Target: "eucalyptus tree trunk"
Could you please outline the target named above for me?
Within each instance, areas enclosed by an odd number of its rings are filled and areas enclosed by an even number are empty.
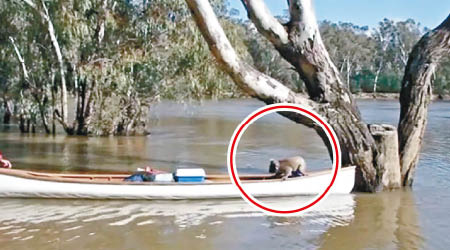
[[[378,166],[374,165],[374,158],[378,153],[374,140],[366,124],[362,122],[361,115],[351,94],[341,79],[339,72],[331,60],[322,41],[310,1],[290,1],[290,12],[291,20],[285,25],[280,24],[269,12],[263,1],[257,0],[244,1],[250,18],[255,24],[259,31],[268,38],[283,57],[294,66],[305,83],[309,97],[292,91],[276,80],[256,70],[239,59],[225,35],[210,5],[207,0],[186,0],[200,29],[212,52],[224,69],[243,90],[266,103],[288,102],[304,105],[314,110],[325,117],[336,133],[340,142],[342,154],[342,165],[358,165],[356,189],[367,191],[375,191],[380,183],[380,178]],[[293,113],[285,114],[289,119],[307,126],[314,128],[329,147],[329,142],[321,128],[312,124],[310,120]]]
[[[41,0],[40,1],[42,5],[42,10],[31,0],[23,0],[24,2],[36,11],[47,24],[47,31],[49,35],[50,39],[56,55],[59,66],[60,80],[61,81],[60,88],[60,111],[58,112],[60,120],[63,123],[67,122],[67,89],[65,75],[65,70],[63,58],[60,46],[56,36],[56,33],[47,8],[45,2]]]
[[[4,98],[3,103],[5,112],[3,118],[3,124],[9,124],[11,119],[12,113],[12,111],[8,101],[6,98]]]
[[[46,110],[46,106],[48,101],[46,94],[45,93],[42,97],[41,95],[37,93],[33,93],[32,95],[38,105],[39,114],[40,114],[43,127],[44,127],[44,131],[48,134],[51,132],[48,125]]]
[[[351,67],[350,60],[347,61],[346,69],[347,67],[347,71],[346,78],[347,88],[350,89],[350,81]]]
[[[338,70],[331,60],[322,41],[312,7],[312,0],[288,0],[290,19],[288,23],[282,24],[271,15],[263,0],[242,0],[249,17],[255,25],[260,33],[266,37],[280,54],[285,59],[294,67],[305,84],[308,96],[294,92],[278,81],[258,71],[251,66],[240,60],[227,38],[207,0],[186,0],[196,22],[212,53],[216,58],[220,65],[232,78],[237,85],[250,95],[267,103],[287,102],[299,104],[311,109],[322,115],[334,129],[340,142],[342,154],[342,165],[357,165],[357,172],[355,189],[361,191],[368,191],[372,192],[384,187],[389,188],[397,185],[400,181],[399,169],[400,165],[397,148],[388,145],[397,141],[397,134],[395,129],[383,126],[373,131],[369,131],[369,126],[363,122],[358,108],[349,90],[342,81]],[[290,112],[281,114],[296,122],[314,128],[330,149],[328,140],[320,128],[301,116]]]
[[[37,88],[33,82],[30,78],[29,73],[24,60],[13,38],[9,36],[9,40],[10,40],[14,48],[17,57],[21,65],[23,73],[24,79],[27,83],[28,86],[31,90],[31,94],[37,103],[43,126],[46,133],[49,134],[50,132],[47,121],[47,116],[45,111],[45,107],[47,103],[47,94],[41,89]],[[25,132],[28,133],[30,129],[21,129],[21,132]],[[18,122],[22,122],[24,121],[21,117]],[[34,132],[35,125],[33,122],[33,134]],[[26,126],[20,126],[21,128]]]
[[[40,11],[42,18],[46,21],[48,25],[47,27],[50,38],[56,54],[59,67],[60,78],[61,84],[60,89],[61,87],[60,95],[61,93],[61,118],[63,122],[67,121],[68,104],[67,103],[67,91],[65,75],[65,68],[60,46],[59,45],[54,28],[49,15],[48,10],[46,6],[44,1],[41,0],[42,5],[44,12]]]
[[[55,83],[55,73],[53,69],[52,68],[50,73],[51,75],[51,88],[50,86],[51,98],[52,122],[52,127],[51,131],[52,135],[56,135],[56,102]]]
[[[16,44],[14,39],[10,35],[9,39],[11,43],[12,44],[17,57],[22,68],[22,70],[25,81],[29,81],[29,74],[24,60],[19,50],[19,49]]]
[[[90,131],[89,130],[93,106],[93,93],[96,86],[96,80],[91,80],[90,84],[88,79],[82,80],[78,78],[78,69],[76,64],[72,65],[73,72],[75,72],[74,82],[76,105],[75,118],[71,126],[67,126],[66,130],[69,134],[84,135],[88,135]],[[96,48],[100,49],[105,33],[105,26],[106,18],[108,14],[108,10],[107,6],[108,2],[107,0],[102,0],[99,16],[97,23],[96,31],[94,35],[97,42]]]
[[[20,102],[21,102],[19,110],[19,128],[22,134],[23,133],[29,133],[29,126],[30,122],[28,112],[29,111],[24,109],[24,98],[23,93],[24,92],[20,91]],[[10,36],[9,39],[14,48],[14,50],[19,61],[22,69],[24,80],[29,83],[29,74],[24,60],[16,44],[14,39]]]
[[[398,125],[399,143],[399,148],[401,167],[402,181],[403,185],[408,186],[412,185],[415,169],[418,161],[421,146],[427,121],[427,115],[428,107],[432,93],[432,84],[434,80],[434,72],[442,57],[450,55],[450,14],[443,23],[433,30],[424,35],[414,47],[409,57],[402,83],[402,87],[400,95],[400,102],[401,106],[399,126]]]
[[[381,60],[378,68],[376,72],[374,80],[373,93],[375,95],[377,90],[377,86],[379,75],[381,71],[383,63],[383,60]]]

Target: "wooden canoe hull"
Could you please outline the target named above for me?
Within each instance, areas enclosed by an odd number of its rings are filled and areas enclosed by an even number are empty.
[[[119,181],[101,181],[69,180],[62,178],[47,178],[42,174],[38,174],[34,177],[31,176],[33,172],[18,170],[2,170],[0,172],[0,197],[39,198],[71,198],[94,199],[176,199],[201,199],[234,198],[240,197],[239,189],[228,181],[219,181],[207,183],[131,183]],[[304,195],[315,195],[323,192],[330,183],[332,176],[332,171],[322,171],[318,173],[313,173],[308,176],[293,178],[283,181],[278,179],[254,181],[243,181],[242,185],[245,191],[256,197],[270,197]],[[345,194],[350,193],[354,185],[355,167],[347,167],[341,169],[334,184],[329,193]]]

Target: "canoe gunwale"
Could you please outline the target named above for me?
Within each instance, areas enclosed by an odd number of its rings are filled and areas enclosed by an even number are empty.
[[[231,182],[228,175],[207,175],[206,178],[207,181],[199,183],[191,182],[130,182],[124,181],[122,179],[130,175],[122,174],[60,174],[44,172],[15,169],[0,169],[0,175],[7,175],[26,179],[43,181],[68,183],[91,184],[120,185],[163,185],[161,186],[170,185],[218,185],[222,184],[229,185]],[[321,171],[311,172],[306,176],[291,178],[284,180],[271,178],[273,174],[243,175],[239,177],[242,183],[261,183],[297,181],[328,174],[332,170],[323,170]],[[355,166],[341,168],[341,171],[347,171],[354,170]]]

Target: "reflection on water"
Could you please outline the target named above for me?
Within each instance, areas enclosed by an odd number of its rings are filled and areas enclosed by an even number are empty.
[[[169,249],[178,248],[261,249],[309,249],[313,248],[336,249],[410,249],[423,248],[444,249],[450,244],[448,210],[450,203],[450,168],[449,164],[450,136],[448,113],[450,103],[435,103],[431,107],[425,141],[413,191],[407,190],[370,195],[362,194],[332,197],[315,210],[298,217],[267,217],[240,200],[178,202],[138,201],[43,200],[39,199],[2,199],[0,203],[0,243],[3,249],[28,249],[32,246],[40,249],[71,248],[94,249],[127,249],[146,248]],[[165,102],[152,109],[152,134],[147,137],[112,137],[94,138],[38,135],[24,136],[19,134],[16,127],[0,127],[0,149],[13,163],[16,168],[39,169],[49,169],[58,171],[93,170],[129,171],[147,165],[170,171],[182,166],[201,166],[211,173],[226,173],[226,154],[229,140],[235,128],[244,117],[263,104],[253,100],[233,100],[216,102],[206,102],[201,105],[187,105]],[[239,172],[266,173],[268,160],[298,154],[305,157],[310,169],[328,168],[331,164],[326,149],[318,136],[311,130],[294,124],[276,115],[270,115],[258,121],[248,129],[242,138],[238,148],[237,161]],[[398,102],[382,101],[360,101],[363,115],[368,122],[382,122],[396,125],[398,114]],[[280,202],[297,204],[302,199],[284,198],[265,201],[276,203]]]
[[[303,230],[308,231],[311,238],[316,237],[331,227],[348,225],[353,219],[354,200],[353,195],[332,195],[326,201],[321,203],[311,211],[301,216],[288,218],[274,217],[268,217],[241,200],[202,201],[113,201],[18,199],[3,199],[0,205],[0,233],[3,241],[12,240],[11,249],[16,249],[25,242],[34,246],[55,245],[62,247],[83,244],[87,247],[96,247],[101,243],[102,247],[111,248],[126,249],[138,247],[140,243],[167,248],[171,248],[175,246],[182,246],[180,242],[170,240],[180,238],[187,243],[204,245],[207,241],[209,246],[235,244],[223,240],[230,237],[230,229],[234,228],[235,233],[241,231],[243,239],[249,239],[255,237],[251,234],[245,236],[247,228],[240,225],[243,220],[250,220],[261,233],[269,235],[274,232],[284,231],[286,227],[296,227],[295,231],[283,236],[294,236]],[[277,199],[264,199],[265,204],[276,205],[280,203],[291,205],[302,202],[303,197],[292,197]],[[133,231],[132,238],[140,240],[119,243],[116,238],[129,233]],[[265,239],[259,239],[258,245]],[[154,237],[146,234],[151,232]]]
[[[141,218],[156,216],[173,216],[175,225],[182,228],[200,224],[205,218],[219,216],[227,218],[263,216],[263,213],[239,199],[235,199],[211,201],[128,201],[77,200],[37,199],[2,199],[0,221],[5,226],[12,227],[23,223],[36,224],[53,221],[63,223],[100,221],[106,219],[114,220],[108,225],[125,225],[131,223],[138,225],[151,224],[151,221],[142,220]],[[353,215],[354,195],[331,195],[326,201],[321,203],[310,211],[302,216],[304,218],[313,217],[318,214],[330,215],[321,222],[314,217],[313,222],[317,224],[324,224],[341,225],[349,222]],[[305,197],[283,197],[281,198],[267,198],[261,199],[270,206],[283,205],[295,206],[307,200]]]
[[[418,216],[413,195],[409,190],[399,191],[381,193],[376,195],[364,194],[357,195],[357,205],[354,212],[354,220],[348,225],[331,228],[327,233],[323,235],[320,244],[323,249],[334,249],[338,248],[349,249],[419,249],[424,247],[424,241],[418,219]]]

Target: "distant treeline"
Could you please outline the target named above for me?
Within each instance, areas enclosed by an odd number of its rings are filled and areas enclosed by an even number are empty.
[[[332,59],[339,68],[342,75],[353,92],[399,92],[401,87],[401,82],[409,54],[414,46],[424,33],[428,31],[428,28],[422,28],[419,23],[411,19],[396,22],[387,18],[378,23],[378,26],[370,30],[368,27],[361,27],[348,23],[339,23],[337,24],[324,21],[320,23],[320,28],[322,36]],[[436,73],[435,92],[443,94],[450,89],[450,61],[446,61],[442,66],[440,70]]]
[[[323,40],[331,58],[341,73],[342,79],[350,88],[353,93],[363,92],[370,93],[376,92],[395,93],[400,91],[402,78],[409,54],[416,43],[428,30],[412,19],[396,22],[385,18],[374,28],[370,29],[366,26],[361,27],[350,23],[334,23],[327,21],[320,22],[319,26]],[[281,75],[280,67],[290,67],[278,54],[264,38],[257,37],[257,31],[247,44],[256,66],[261,70],[285,82],[290,82],[302,89],[302,82],[295,76]],[[450,60],[445,60],[435,75],[434,94],[448,94],[450,90]],[[282,20],[286,18],[277,17]]]
[[[192,18],[184,0],[115,1],[109,0],[57,0],[53,1],[33,0],[0,0],[0,110],[5,124],[17,121],[22,132],[33,132],[37,127],[48,133],[54,132],[57,126],[61,126],[67,134],[90,135],[116,135],[147,134],[148,112],[151,103],[163,98],[182,100],[208,98],[230,98],[244,95],[229,77],[218,68],[205,42]],[[385,19],[373,30],[347,23],[336,24],[325,21],[320,23],[321,32],[330,55],[342,74],[344,80],[354,92],[398,92],[403,71],[410,49],[426,30],[413,20],[398,22]],[[269,43],[256,32],[252,24],[239,18],[239,14],[223,0],[211,1],[234,48],[248,62],[299,91],[303,91],[303,83],[295,72],[284,69],[293,67],[282,59]],[[446,61],[436,74],[435,92],[444,93],[449,90],[450,63]]]

